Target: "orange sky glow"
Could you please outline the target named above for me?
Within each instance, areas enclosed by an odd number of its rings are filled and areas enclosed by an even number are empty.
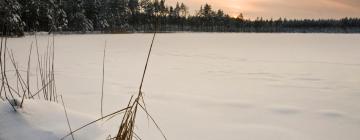
[[[334,18],[336,19],[346,17],[360,17],[360,0],[166,0],[166,4],[175,5],[177,1],[185,3],[189,8],[191,13],[199,9],[201,5],[207,3],[213,6],[214,9],[222,9],[231,16],[235,16],[239,14],[239,13],[243,13],[246,19],[255,19],[258,17],[263,17],[267,19],[273,18],[274,19],[278,19],[279,17],[303,19],[306,18],[312,18],[316,19],[323,18]]]

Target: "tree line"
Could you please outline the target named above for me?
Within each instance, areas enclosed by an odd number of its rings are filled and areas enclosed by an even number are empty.
[[[230,16],[220,9],[218,10],[213,9],[211,5],[205,4],[198,9],[194,14],[190,14],[188,7],[183,3],[178,3],[173,6],[165,4],[165,0],[0,0],[0,30],[2,35],[16,35],[20,36],[27,32],[41,31],[54,32],[79,32],[83,33],[96,31],[100,32],[109,33],[138,32],[151,32],[156,30],[160,32],[174,32],[179,31],[202,32],[327,32],[356,33],[360,32],[360,18],[329,19],[305,19],[301,20],[281,18],[277,19],[268,19],[258,18],[254,20],[245,19],[242,13],[235,17]]]

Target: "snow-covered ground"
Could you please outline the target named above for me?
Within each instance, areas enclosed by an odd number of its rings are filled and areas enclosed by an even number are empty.
[[[66,122],[66,118],[62,106],[58,104],[54,103],[50,103],[45,101],[33,100],[25,100],[23,109],[19,109],[15,113],[12,108],[6,103],[0,102],[0,139],[3,140],[57,140],[61,138],[69,133],[69,128]],[[92,139],[101,138],[105,137],[103,130],[95,124],[73,135],[77,139],[85,140]],[[71,127],[78,127],[82,126],[84,122],[90,122],[95,119],[78,112],[69,111],[68,114],[69,118],[72,118],[71,124],[74,125]]]
[[[155,43],[143,89],[148,109],[170,140],[215,140],[224,139],[259,140],[359,140],[360,134],[360,34],[247,34],[195,33],[178,33],[174,34],[158,34]],[[105,114],[123,108],[127,103],[132,94],[136,94],[139,84],[152,34],[120,34],[116,35],[56,35],[56,80],[59,94],[63,94],[67,107],[71,110],[84,114],[94,119],[100,116],[100,106],[102,66],[102,52],[106,39],[107,43],[107,52],[105,68]],[[142,113],[137,119],[136,132],[143,140],[154,140],[161,139],[161,135]],[[15,38],[9,39],[8,45],[14,52],[19,61],[26,60],[28,49],[34,37],[28,36],[24,38]],[[120,116],[108,122],[99,123],[102,130],[106,135],[115,135],[120,122]],[[74,123],[73,129],[90,120],[80,120],[75,116],[70,116],[70,122]],[[46,46],[48,36],[39,36],[39,46]],[[46,131],[46,123],[49,127],[52,123],[41,122],[38,126]],[[4,138],[4,129],[0,127],[0,138]],[[65,128],[64,132],[68,131],[65,123],[60,128]],[[26,69],[26,62],[19,66]]]

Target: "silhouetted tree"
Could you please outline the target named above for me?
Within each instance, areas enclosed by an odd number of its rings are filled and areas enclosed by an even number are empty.
[[[176,5],[166,5],[165,0],[0,0],[0,31],[9,35],[22,35],[24,31],[28,32],[35,31],[78,31],[82,32],[91,31],[114,32],[145,32],[152,31],[156,29],[160,31],[187,31],[210,32],[346,32],[360,32],[360,18],[344,18],[339,20],[329,19],[305,19],[301,20],[291,19],[264,19],[260,16],[254,20],[245,19],[242,13],[235,17],[230,16],[220,9],[213,9],[211,5],[207,3],[203,5],[192,15],[189,14],[188,7],[183,3],[176,2]]]

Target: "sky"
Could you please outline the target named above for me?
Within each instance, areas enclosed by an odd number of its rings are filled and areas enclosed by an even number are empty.
[[[255,19],[258,17],[263,17],[267,19],[274,18],[272,19],[277,19],[280,17],[284,18],[297,19],[303,19],[310,18],[314,19],[325,18],[325,19],[332,18],[336,19],[346,17],[360,17],[360,0],[166,0],[166,4],[175,5],[177,1],[185,3],[188,6],[191,13],[199,9],[201,5],[207,3],[211,5],[216,9],[222,9],[231,16],[236,16],[240,14],[238,13],[243,13],[246,19]]]

